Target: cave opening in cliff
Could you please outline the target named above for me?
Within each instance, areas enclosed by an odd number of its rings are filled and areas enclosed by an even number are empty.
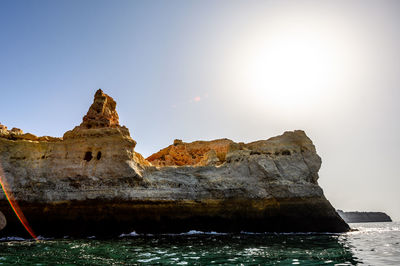
[[[85,154],[84,159],[85,160],[88,162],[93,158],[92,153],[91,151],[87,151]]]
[[[101,151],[100,150],[97,154],[96,159],[99,160],[100,160],[102,155]]]

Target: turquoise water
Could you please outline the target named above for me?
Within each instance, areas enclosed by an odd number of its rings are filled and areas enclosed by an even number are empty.
[[[195,264],[204,265],[215,264],[238,265],[255,265],[259,264],[268,265],[354,265],[358,264],[375,265],[400,265],[400,223],[365,223],[363,224],[351,224],[352,228],[358,229],[358,231],[341,234],[253,234],[249,233],[231,234],[206,233],[193,231],[178,235],[138,235],[134,233],[122,235],[118,238],[102,240],[94,238],[84,239],[44,239],[37,242],[28,240],[9,238],[0,240],[0,264],[5,265],[121,265],[154,264],[189,265]]]

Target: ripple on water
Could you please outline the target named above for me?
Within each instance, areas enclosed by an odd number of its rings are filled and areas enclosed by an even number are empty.
[[[37,242],[19,238],[0,238],[0,263],[26,265],[38,264],[51,265],[61,262],[68,264],[88,265],[133,264],[172,264],[176,265],[197,264],[275,264],[282,265],[311,264],[318,265],[322,264],[353,265],[364,263],[372,265],[400,265],[399,243],[400,235],[399,224],[352,224],[360,231],[341,234],[255,234],[250,233],[236,234],[221,234],[213,232],[190,231],[184,234],[164,235],[141,235],[134,232],[123,235],[118,238],[105,240],[93,239],[47,239]]]

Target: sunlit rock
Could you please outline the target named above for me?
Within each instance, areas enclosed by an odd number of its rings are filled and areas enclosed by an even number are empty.
[[[28,133],[8,131],[5,126],[0,128],[0,162],[4,176],[33,229],[40,235],[87,235],[92,234],[115,235],[122,232],[181,232],[190,230],[235,232],[244,231],[270,232],[309,231],[343,232],[350,229],[326,199],[318,183],[318,171],[322,163],[311,140],[300,130],[286,132],[280,136],[249,143],[236,143],[228,139],[188,142],[176,140],[169,146],[145,159],[134,150],[136,143],[131,137],[128,128],[119,125],[115,101],[98,89],[92,104],[80,125],[65,133],[63,138],[37,137]],[[0,209],[7,215],[8,225],[1,233],[6,234],[18,232],[21,228],[5,197],[0,194]]]

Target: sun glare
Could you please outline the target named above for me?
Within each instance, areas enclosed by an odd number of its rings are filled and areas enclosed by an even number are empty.
[[[361,67],[358,62],[357,53],[351,40],[355,36],[348,36],[344,30],[336,30],[332,27],[304,22],[300,23],[270,24],[261,30],[259,28],[247,34],[247,38],[236,49],[233,63],[235,84],[238,90],[238,96],[242,101],[244,96],[255,107],[270,111],[289,112],[306,112],[311,111],[320,105],[332,104],[347,94],[347,90],[356,78],[354,75]]]

